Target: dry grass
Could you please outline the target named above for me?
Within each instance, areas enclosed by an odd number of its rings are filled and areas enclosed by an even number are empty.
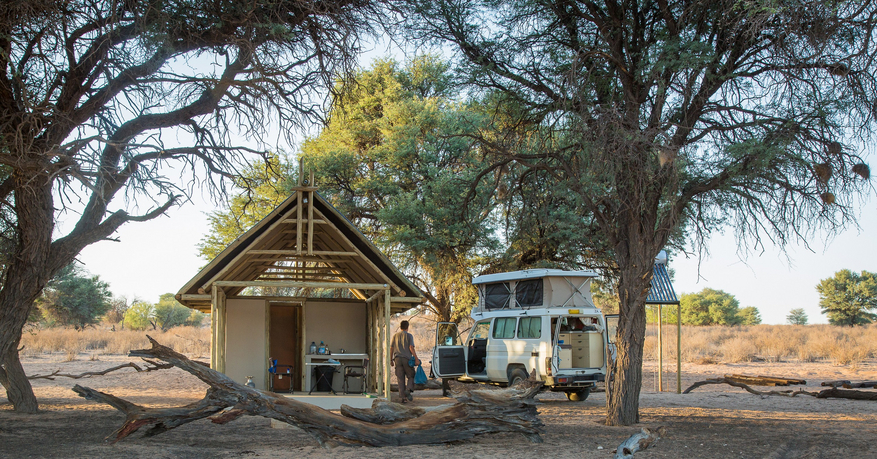
[[[823,360],[838,365],[857,366],[867,359],[877,356],[877,324],[852,328],[827,325],[787,325],[717,326],[706,327],[686,326],[682,327],[682,361],[701,364],[764,361],[772,362],[789,361],[810,362]],[[23,356],[57,354],[69,362],[84,353],[97,360],[100,355],[125,354],[130,350],[148,347],[147,333],[163,344],[191,357],[210,356],[210,327],[202,327],[177,327],[165,332],[158,330],[149,332],[122,330],[113,331],[105,327],[97,327],[79,331],[68,328],[53,328],[27,332],[22,336]],[[409,330],[414,336],[418,355],[425,361],[429,360],[435,340],[435,322],[427,317],[403,317],[392,319],[392,332],[397,331],[399,322],[404,319],[411,321]],[[665,361],[675,361],[676,349],[676,326],[665,325],[663,331]],[[657,325],[649,325],[646,332],[644,359],[657,361]],[[464,336],[468,333],[469,323],[464,323],[459,326]]]
[[[21,344],[24,348],[21,356],[33,356],[58,353],[67,361],[75,360],[81,353],[89,353],[91,359],[97,359],[99,355],[127,354],[129,350],[146,348],[150,346],[146,336],[148,334],[163,344],[191,357],[210,356],[210,327],[175,327],[166,332],[158,330],[143,331],[121,330],[114,331],[102,326],[79,331],[64,327],[51,328],[23,333]]]
[[[682,326],[682,360],[691,363],[735,363],[757,361],[779,362],[784,361],[812,362],[819,360],[829,361],[835,364],[856,366],[866,359],[877,356],[877,324],[863,327],[841,327],[829,325],[787,325],[715,326],[708,327]],[[675,361],[677,332],[675,326],[663,326],[664,354],[665,361]],[[648,360],[657,360],[657,325],[648,325],[643,357]]]

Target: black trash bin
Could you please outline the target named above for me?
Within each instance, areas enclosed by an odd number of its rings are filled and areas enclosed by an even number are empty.
[[[335,366],[323,365],[315,367],[313,376],[317,382],[315,390],[319,392],[328,392],[333,391],[332,387],[333,377],[335,370]]]

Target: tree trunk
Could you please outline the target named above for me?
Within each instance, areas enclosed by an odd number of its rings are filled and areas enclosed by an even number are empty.
[[[48,281],[57,269],[49,263],[54,212],[50,178],[38,175],[31,177],[15,177],[15,203],[18,226],[16,241],[0,292],[0,362],[4,374],[0,381],[6,390],[9,399],[16,411],[26,413],[36,413],[38,406],[32,388],[21,366],[18,351],[21,335],[31,307]]]
[[[639,422],[639,398],[642,385],[642,369],[646,322],[645,305],[653,273],[654,255],[648,245],[644,243],[636,244],[632,237],[623,247],[616,247],[616,254],[620,271],[618,290],[619,298],[619,320],[616,338],[617,355],[613,363],[607,396],[607,425],[618,426],[632,425]]]
[[[17,412],[27,413],[32,414],[37,412],[38,408],[38,403],[28,379],[21,365],[17,349],[0,359],[0,382],[6,389],[7,398],[13,406]]]
[[[620,315],[618,330],[620,334],[624,333],[625,337],[616,339],[617,354],[613,366],[607,399],[607,425],[616,426],[627,426],[639,422],[639,399],[642,383],[643,348],[645,331],[645,319],[644,306],[634,307],[629,308],[627,317]]]

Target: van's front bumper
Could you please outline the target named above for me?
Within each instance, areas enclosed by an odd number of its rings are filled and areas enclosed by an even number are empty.
[[[593,374],[575,375],[558,375],[546,377],[545,384],[551,391],[561,391],[578,390],[595,386],[597,382],[601,382],[605,381],[605,375],[601,373],[591,373]]]

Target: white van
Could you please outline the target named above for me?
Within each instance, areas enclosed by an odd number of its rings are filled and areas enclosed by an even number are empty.
[[[433,351],[432,371],[438,377],[504,385],[528,378],[532,371],[544,381],[546,389],[565,392],[569,400],[585,400],[596,383],[605,380],[607,335],[603,316],[593,303],[590,292],[590,281],[598,275],[589,271],[567,271],[552,269],[533,269],[520,271],[479,276],[473,280],[479,291],[479,302],[470,315],[475,321],[465,341],[459,334],[455,323],[445,322],[437,324],[436,345]]]

